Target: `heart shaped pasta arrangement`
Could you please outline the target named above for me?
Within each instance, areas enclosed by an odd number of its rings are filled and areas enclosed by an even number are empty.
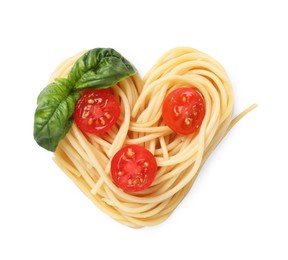
[[[96,135],[81,131],[72,119],[69,126],[62,131],[60,140],[55,147],[54,159],[57,164],[78,187],[102,210],[121,223],[131,227],[141,227],[159,224],[169,217],[173,211],[189,191],[206,159],[230,129],[237,121],[255,106],[250,107],[232,120],[233,94],[230,82],[222,66],[210,56],[191,48],[178,47],[169,51],[161,57],[143,79],[139,75],[136,71],[112,85],[104,85],[115,97],[121,108],[120,116],[110,130],[100,135]],[[116,153],[124,147],[135,145],[143,147],[153,155],[157,163],[157,173],[150,186],[136,192],[127,192],[117,186],[111,175],[111,161]],[[193,89],[200,93],[205,101],[205,117],[194,133],[182,135],[172,130],[162,118],[166,111],[162,109],[165,98],[175,90],[180,88]],[[51,84],[58,78],[57,82],[66,79],[73,82],[69,74],[71,70],[81,78],[74,86],[79,87],[82,83],[87,87],[92,87],[100,81],[99,77],[90,85],[86,83],[91,75],[91,71],[84,76],[75,68],[75,62],[87,52],[82,52],[60,64],[51,77]],[[103,73],[94,69],[93,78],[98,73]],[[38,103],[43,99],[42,91],[39,96]],[[118,74],[118,67],[113,64],[113,68]],[[36,119],[37,110],[35,116],[35,124],[41,124]],[[100,57],[97,53],[99,59],[104,58],[106,53]],[[134,151],[130,149],[129,153],[133,155]],[[184,121],[189,125],[191,121]],[[52,132],[50,126],[48,133]],[[49,95],[54,91],[49,90]],[[71,90],[68,94],[72,97]],[[119,171],[119,176],[124,173]],[[77,95],[81,94],[80,90]]]

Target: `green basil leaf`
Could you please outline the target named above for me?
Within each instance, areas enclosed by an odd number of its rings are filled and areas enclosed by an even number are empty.
[[[44,148],[50,151],[55,151],[58,144],[60,140],[64,138],[71,126],[73,121],[73,115],[75,104],[81,94],[72,92],[71,86],[71,82],[66,79],[59,78],[42,90],[38,97],[37,102],[37,108],[35,112],[34,119],[34,138],[39,145]]]
[[[72,68],[68,76],[68,80],[73,84],[73,90],[81,90],[85,88],[91,87],[96,88],[105,88],[110,87],[114,85],[121,80],[132,75],[136,73],[136,70],[134,66],[120,54],[113,49],[109,48],[95,48],[85,53],[83,56],[78,59]]]
[[[37,99],[37,106],[34,117],[34,138],[40,146],[50,151],[55,151],[60,140],[64,138],[73,123],[73,115],[76,102],[80,96],[79,91],[85,88],[106,88],[114,85],[121,80],[136,73],[136,70],[131,63],[114,50],[110,48],[96,48],[87,52],[77,60],[68,75],[67,79],[61,78],[56,79],[42,90]]]

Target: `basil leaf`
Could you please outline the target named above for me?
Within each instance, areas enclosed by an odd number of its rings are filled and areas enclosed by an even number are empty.
[[[72,68],[68,76],[68,80],[72,82],[74,90],[81,90],[85,88],[91,87],[96,88],[105,88],[110,87],[114,85],[121,80],[132,75],[136,73],[135,67],[119,53],[113,49],[109,48],[96,48],[87,52],[81,57],[77,61]]]
[[[97,88],[106,88],[114,85],[121,80],[136,73],[136,70],[131,63],[114,50],[110,48],[96,48],[87,52],[78,59],[68,75],[67,79],[61,78],[56,79],[42,90],[37,99],[37,106],[34,117],[34,138],[40,146],[50,151],[55,151],[60,140],[64,138],[73,123],[73,115],[76,102],[80,96],[79,90],[90,87]]]
[[[58,144],[60,140],[64,138],[71,126],[73,122],[73,115],[75,104],[81,94],[75,93],[71,91],[71,83],[66,79],[60,79],[55,79],[55,81],[42,90],[38,97],[37,102],[37,108],[35,112],[34,119],[34,138],[39,145],[44,148],[50,151],[55,151]]]

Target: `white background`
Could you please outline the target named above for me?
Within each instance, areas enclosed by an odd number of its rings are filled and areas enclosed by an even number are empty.
[[[274,259],[281,260],[288,259],[288,153],[287,100],[288,50],[287,29],[288,21],[287,8],[284,0],[263,1],[186,1],[182,0],[168,1],[98,1],[43,1],[0,1],[0,64],[1,68],[0,133],[1,164],[0,173],[0,259],[138,259]],[[203,51],[217,59],[227,70],[235,91],[235,116],[254,102],[259,106],[237,124],[209,158],[195,184],[189,194],[166,222],[154,227],[139,229],[131,229],[116,222],[96,208],[54,164],[51,153],[37,146],[33,138],[33,121],[37,95],[46,84],[50,74],[60,62],[82,50],[97,47],[113,47],[135,65],[143,76],[166,50],[177,46],[189,46]]]

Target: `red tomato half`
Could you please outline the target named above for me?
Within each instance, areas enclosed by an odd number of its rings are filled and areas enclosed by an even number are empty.
[[[120,106],[118,102],[111,92],[105,89],[91,89],[85,91],[83,95],[77,100],[75,107],[74,116],[74,120],[77,125],[82,131],[98,135],[104,134],[106,132],[115,124],[118,119],[120,115]]]
[[[175,90],[168,94],[164,101],[162,109],[162,116],[165,123],[167,125],[174,131],[179,134],[187,135],[193,133],[199,129],[201,125],[205,115],[205,102],[201,94],[196,90],[192,88],[180,88]]]
[[[149,187],[153,181],[156,175],[157,169],[157,165],[155,157],[151,153],[151,152],[142,147],[138,145],[129,145],[124,147],[117,152],[112,159],[111,164],[111,170],[112,178],[115,184],[125,192],[135,192],[143,190]]]

